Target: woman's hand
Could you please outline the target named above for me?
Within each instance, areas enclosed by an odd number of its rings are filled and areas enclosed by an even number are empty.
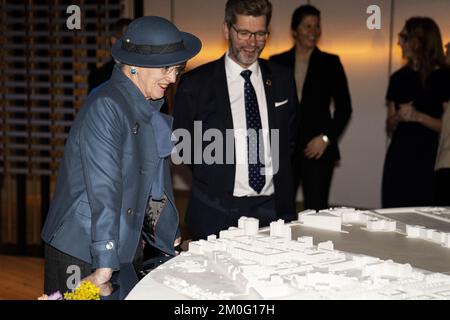
[[[419,117],[419,113],[414,107],[412,102],[407,103],[399,104],[398,117],[399,121],[406,122],[417,122]]]
[[[323,137],[322,133],[321,135],[314,137],[307,145],[307,146],[304,151],[304,155],[309,159],[319,159],[323,154],[327,147],[329,143],[330,142],[325,142],[323,138]]]
[[[420,124],[436,132],[440,132],[442,125],[442,120],[439,118],[435,118],[427,114],[420,112],[416,110],[411,102],[406,104],[400,104],[398,113],[399,121],[408,122],[415,122]],[[445,102],[442,107],[445,109]]]
[[[387,101],[387,114],[386,127],[387,135],[391,137],[393,133],[396,129],[399,122],[399,116],[397,112],[395,107],[395,103],[391,101]]]
[[[92,283],[99,288],[100,288],[100,296],[108,296],[112,293],[113,289],[111,284],[110,281],[113,272],[111,268],[98,268],[91,274],[83,279],[82,279],[80,283],[84,281],[88,281]]]

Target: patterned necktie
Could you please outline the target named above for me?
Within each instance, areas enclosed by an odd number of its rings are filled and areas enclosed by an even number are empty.
[[[260,193],[265,184],[265,176],[261,171],[264,166],[261,162],[260,156],[264,156],[264,147],[262,139],[260,136],[262,128],[261,120],[256,93],[250,79],[252,71],[248,70],[243,70],[240,75],[245,79],[244,89],[246,120],[248,136],[247,138],[248,162],[248,175],[250,187],[258,193]]]

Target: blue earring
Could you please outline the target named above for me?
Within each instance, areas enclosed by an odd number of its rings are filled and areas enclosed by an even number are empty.
[[[130,73],[133,75],[137,74],[137,69],[133,67],[130,68]]]

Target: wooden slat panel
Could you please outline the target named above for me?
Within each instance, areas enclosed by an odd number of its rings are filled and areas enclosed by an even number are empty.
[[[64,146],[73,119],[85,100],[87,92],[87,80],[89,69],[105,62],[109,57],[109,37],[110,25],[120,17],[123,0],[109,0],[101,2],[90,0],[81,0],[77,2],[82,12],[81,30],[68,30],[66,26],[67,13],[66,8],[73,3],[68,0],[49,0],[43,3],[31,0],[0,0],[0,82],[0,177],[3,187],[0,191],[0,245],[17,245],[19,239],[26,239],[26,246],[39,245],[43,217],[48,206],[48,197],[52,192]],[[18,226],[18,208],[17,197],[21,190],[27,191],[22,204],[26,204],[21,216],[22,224]],[[17,175],[25,175],[24,187],[17,186]]]

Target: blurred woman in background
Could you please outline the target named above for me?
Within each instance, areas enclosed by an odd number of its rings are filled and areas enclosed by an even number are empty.
[[[405,25],[399,35],[399,44],[402,50],[403,57],[407,60],[407,64],[391,76],[386,97],[387,103],[387,131],[391,141],[385,158],[382,188],[382,207],[428,206],[434,204],[434,171],[439,135],[442,124],[441,119],[444,105],[449,99],[449,70],[444,67],[444,55],[440,30],[434,21],[427,17],[412,17],[406,21]]]

